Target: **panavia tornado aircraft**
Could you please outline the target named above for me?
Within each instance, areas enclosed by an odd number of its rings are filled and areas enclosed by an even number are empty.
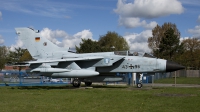
[[[75,78],[72,82],[74,87],[80,87],[81,82],[85,82],[85,86],[90,86],[94,82],[114,82],[123,80],[123,76],[117,76],[116,73],[136,73],[159,72],[170,72],[182,69],[184,69],[184,66],[178,64],[167,60],[149,57],[142,55],[135,54],[127,51],[112,52],[86,53],[80,54],[69,52],[69,48],[61,48],[56,45],[44,37],[40,36],[39,30],[35,30],[31,28],[15,28],[17,34],[19,38],[23,43],[30,53],[31,55],[37,61],[30,61],[25,63],[28,64],[30,69],[26,70],[27,73],[38,73],[42,76],[61,78]]]

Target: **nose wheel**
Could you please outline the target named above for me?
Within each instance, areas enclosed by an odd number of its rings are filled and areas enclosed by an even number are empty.
[[[142,88],[143,84],[142,85],[142,80],[143,74],[139,74],[139,83],[137,83],[137,88]]]
[[[137,83],[137,88],[142,88],[143,84],[142,86],[142,83]]]

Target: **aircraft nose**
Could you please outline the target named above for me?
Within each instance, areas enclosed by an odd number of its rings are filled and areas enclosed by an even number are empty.
[[[166,65],[166,72],[172,72],[178,70],[185,69],[185,67],[181,65],[171,61],[167,60]]]

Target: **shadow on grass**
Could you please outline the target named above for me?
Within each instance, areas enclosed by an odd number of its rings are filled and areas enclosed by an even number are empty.
[[[25,89],[30,90],[43,89],[49,90],[50,89],[77,89],[71,86],[19,86],[17,87],[11,87],[11,89],[16,89],[14,88],[19,89]]]
[[[90,87],[97,88],[127,88],[129,86],[124,86],[110,85],[93,85]],[[85,87],[87,86],[83,86],[81,87]]]
[[[12,87],[9,89],[25,89],[29,90],[44,89],[48,90],[53,89],[82,89],[97,88],[119,88],[117,89],[122,88],[127,88],[127,86],[117,86],[103,85],[93,85],[89,87],[85,86],[82,86],[78,88],[76,87],[71,86],[73,85],[66,85],[68,86],[64,85],[66,86],[24,86]]]

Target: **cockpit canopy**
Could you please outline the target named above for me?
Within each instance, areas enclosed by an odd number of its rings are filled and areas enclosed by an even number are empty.
[[[156,58],[156,57],[151,54],[145,52],[141,52],[129,51],[114,51],[115,56],[116,55],[129,56],[136,56],[143,57]]]

